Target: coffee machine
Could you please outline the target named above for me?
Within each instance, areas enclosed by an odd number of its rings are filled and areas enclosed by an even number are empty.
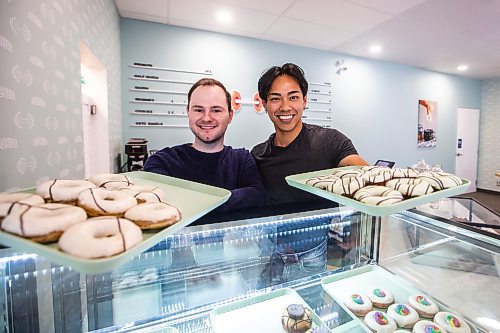
[[[144,138],[131,138],[125,145],[125,153],[127,156],[127,171],[138,171],[143,170],[146,161],[148,157],[147,140]]]

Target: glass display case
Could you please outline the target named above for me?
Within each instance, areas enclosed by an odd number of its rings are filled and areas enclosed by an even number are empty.
[[[104,274],[82,274],[69,267],[55,265],[43,257],[6,248],[0,249],[0,304],[3,314],[0,318],[0,332],[80,332],[85,331],[108,332],[120,331],[159,332],[214,332],[210,314],[218,307],[286,288],[294,289],[331,332],[364,332],[367,328],[337,300],[325,291],[321,283],[322,279],[369,266],[375,266],[400,279],[466,318],[480,332],[500,331],[500,310],[497,305],[500,294],[500,239],[497,234],[454,222],[452,216],[439,215],[435,208],[405,211],[385,217],[374,217],[346,207],[342,207],[187,227],[165,239],[119,268]],[[482,211],[480,220],[494,221],[497,215],[486,217]],[[473,207],[457,201],[466,208]],[[476,207],[472,215],[478,215]]]

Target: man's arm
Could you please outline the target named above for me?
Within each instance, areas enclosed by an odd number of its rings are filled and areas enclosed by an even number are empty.
[[[160,151],[148,157],[144,166],[144,171],[160,174],[169,176],[171,175],[168,169],[168,156],[162,151]]]
[[[349,155],[345,157],[340,161],[338,165],[341,166],[352,166],[356,165],[357,166],[365,166],[369,165],[362,157],[356,154],[352,154],[354,155]]]
[[[226,205],[228,210],[231,209],[239,209],[249,207],[265,205],[267,202],[267,194],[262,179],[255,162],[252,156],[247,152],[244,162],[243,161],[239,175],[238,188],[231,190],[231,196]]]

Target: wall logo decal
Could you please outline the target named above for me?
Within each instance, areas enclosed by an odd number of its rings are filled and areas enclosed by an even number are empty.
[[[68,142],[68,138],[64,136],[59,137],[57,139],[57,143],[60,144],[67,144]]]
[[[59,178],[68,178],[68,177],[70,174],[70,170],[66,168],[66,169],[61,170],[61,172],[59,174]]]
[[[47,156],[47,165],[50,166],[59,165],[61,161],[61,154],[58,152],[50,152]]]
[[[55,117],[47,116],[45,120],[45,125],[48,130],[52,130],[56,131],[59,127],[59,120]]]
[[[65,80],[66,78],[65,74],[62,72],[58,70],[57,69],[54,73],[56,77],[62,80]]]
[[[25,117],[21,112],[17,112],[14,116],[13,120],[15,125],[19,128],[23,128],[25,127],[29,129],[33,128],[35,124],[35,121],[31,113],[28,113]]]
[[[47,80],[44,80],[43,84],[43,88],[46,93],[49,94],[53,95],[57,95],[58,90],[56,85],[55,82]]]
[[[8,88],[1,86],[0,87],[0,98],[6,99],[8,100],[15,101],[15,92],[12,90]]]
[[[54,8],[58,11],[61,16],[65,15],[64,14],[64,12],[62,6],[55,0],[53,0],[52,5],[53,3]]]
[[[18,147],[18,145],[17,140],[16,140],[13,138],[0,138],[0,150],[15,149],[19,148]]]
[[[21,25],[18,21],[16,17],[11,17],[10,19],[10,23],[11,29],[15,35],[21,35],[23,39],[28,43],[31,39],[31,33],[29,29],[26,25]]]
[[[20,66],[16,65],[12,68],[11,72],[15,80],[20,83],[24,82],[28,87],[32,85],[33,81],[32,73],[28,70],[23,70]]]
[[[64,42],[59,36],[55,35],[54,34],[53,38],[56,43],[62,48],[66,47],[65,46],[65,43]]]
[[[33,140],[33,146],[35,147],[48,146],[48,141],[46,137],[35,137]]]
[[[56,110],[60,112],[66,112],[67,110],[65,105],[64,104],[60,104],[60,103],[56,105]]]
[[[46,103],[44,99],[40,97],[35,96],[31,98],[31,104],[35,106],[44,108],[46,107]]]
[[[44,70],[45,68],[45,66],[42,60],[39,58],[33,55],[32,54],[29,58],[29,62],[40,69]]]
[[[57,56],[57,53],[54,46],[50,45],[47,41],[42,41],[42,45],[41,43],[42,48],[42,52],[43,52],[45,56],[49,57],[53,60],[55,60]]]
[[[43,23],[41,21],[33,12],[29,11],[27,16],[30,21],[41,30],[43,31]]]
[[[41,11],[43,16],[48,19],[51,24],[55,24],[55,17],[54,12],[53,10],[49,10],[46,3],[44,1],[41,5]]]
[[[13,47],[11,42],[6,38],[0,34],[0,46],[4,49],[12,53],[13,51]]]
[[[24,174],[28,171],[34,172],[36,170],[37,166],[37,161],[35,157],[31,156],[28,158],[21,157],[18,161],[17,165],[17,169],[20,174]]]

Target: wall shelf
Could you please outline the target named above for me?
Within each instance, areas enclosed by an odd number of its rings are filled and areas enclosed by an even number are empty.
[[[208,75],[213,75],[212,71],[211,70],[199,71],[189,70],[170,68],[152,66],[152,64],[145,64],[141,65],[137,64],[133,64],[128,66],[134,68],[148,69],[164,71],[193,74]]]
[[[143,125],[131,123],[131,127],[156,127],[161,128],[159,127],[176,128],[189,128],[189,126],[187,125],[167,125],[169,124],[161,125]]]
[[[145,81],[149,81],[166,82],[171,83],[186,84],[191,85],[195,83],[195,82],[184,81],[176,80],[170,80],[158,78],[154,78],[138,77],[130,76],[129,79],[136,80]]]
[[[187,114],[173,114],[158,112],[136,112],[132,111],[128,113],[130,114],[137,115],[147,115],[160,116],[164,116],[181,117],[187,117]]]
[[[176,95],[187,95],[188,93],[189,92],[171,91],[165,90],[147,89],[142,89],[130,88],[130,91],[144,92],[155,93],[173,94]]]
[[[153,104],[170,105],[178,105],[187,106],[187,103],[181,102],[171,102],[153,101],[144,101],[130,100],[131,103],[144,104]]]

